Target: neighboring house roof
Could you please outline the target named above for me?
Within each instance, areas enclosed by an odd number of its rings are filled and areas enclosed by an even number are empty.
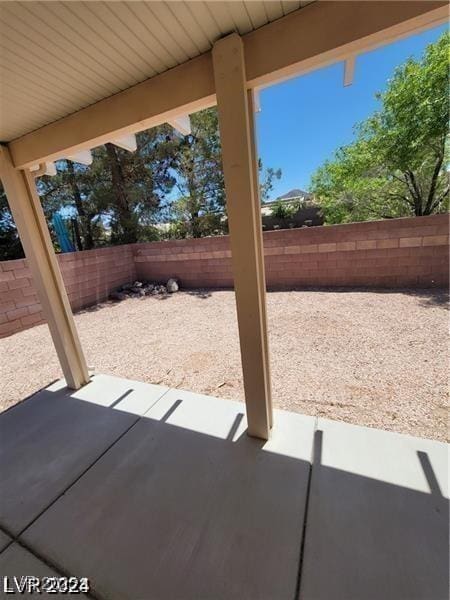
[[[309,193],[305,191],[298,188],[295,188],[280,196],[278,196],[276,200],[280,200],[296,198],[301,197],[309,197]]]
[[[261,207],[261,215],[271,215],[274,206],[281,202],[284,203],[289,204],[294,201],[312,200],[312,196],[308,193],[299,189],[293,189],[285,194],[273,200],[263,203]]]

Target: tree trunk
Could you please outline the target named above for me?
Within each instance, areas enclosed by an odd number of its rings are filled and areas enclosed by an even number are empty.
[[[423,214],[428,215],[432,213],[432,205],[433,207],[435,197],[438,180],[444,158],[444,154],[443,153],[437,157],[436,163],[433,172],[431,180],[430,185],[428,196]]]
[[[84,242],[84,249],[91,249],[94,247],[94,243],[92,233],[91,220],[89,216],[85,211],[79,188],[76,179],[74,167],[72,161],[66,160],[68,175],[69,173],[69,181],[77,211],[81,221],[82,230]]]
[[[422,216],[423,212],[423,199],[418,185],[414,174],[411,170],[407,170],[404,174],[405,178],[405,182],[408,188],[409,193],[411,196],[414,203],[414,212],[415,216]]]
[[[121,243],[134,243],[138,241],[137,228],[137,220],[130,207],[127,195],[124,175],[117,151],[116,147],[110,143],[106,143],[105,145],[110,166],[113,187],[116,199],[118,223],[120,232],[119,237]]]
[[[77,250],[83,251],[83,246],[81,237],[79,229],[79,225],[78,221],[76,217],[75,216],[72,220],[72,225],[75,243]]]
[[[192,159],[190,162],[190,167],[187,172],[187,185],[189,196],[188,206],[189,210],[189,217],[191,234],[193,238],[197,238],[201,237],[201,233],[199,227],[199,212],[198,208],[199,204],[197,197],[197,192],[195,183],[195,179],[193,175],[194,169],[194,162]]]

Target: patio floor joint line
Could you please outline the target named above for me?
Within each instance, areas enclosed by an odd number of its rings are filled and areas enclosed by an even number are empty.
[[[305,543],[307,530],[307,523],[309,508],[309,503],[314,462],[316,458],[316,435],[318,423],[318,417],[315,416],[313,436],[313,441],[311,450],[310,465],[308,475],[305,504],[304,513],[303,526],[301,535],[301,539],[299,557],[299,562],[294,600],[300,600],[301,582],[304,558]]]
[[[52,561],[24,541],[21,537],[28,528],[30,527],[66,493],[123,437],[144,417],[146,413],[158,403],[172,388],[168,388],[143,414],[138,416],[136,420],[123,432],[72,482],[45,508],[25,527],[20,532],[16,534],[8,530],[4,525],[0,525],[0,531],[4,532],[11,540],[0,553],[0,554],[7,550],[12,544],[16,543],[30,553],[36,558],[53,570],[64,576],[70,577],[74,576],[61,565]],[[91,589],[85,596],[94,600],[107,600]],[[23,401],[28,400],[42,390],[32,394]]]
[[[4,552],[14,543],[18,545],[31,554],[37,559],[51,569],[60,575],[68,578],[75,577],[72,573],[63,568],[35,550],[25,542],[18,537],[14,537],[9,545],[0,552],[0,554]],[[89,600],[108,600],[100,596],[91,590],[88,593],[84,592],[84,596]]]
[[[143,417],[148,411],[152,408],[169,392],[171,388],[168,388],[152,405],[143,415],[139,415],[136,420],[111,443],[106,449],[71,482],[61,493],[28,524],[14,538],[18,538],[24,534],[26,530],[30,527],[66,493],[101,459],[106,453],[130,431]]]

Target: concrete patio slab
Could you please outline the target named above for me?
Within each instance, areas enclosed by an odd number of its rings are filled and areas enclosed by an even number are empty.
[[[76,575],[89,577],[95,594],[108,600],[145,598],[220,599],[293,599],[296,591],[314,425],[314,418],[288,413],[278,415],[277,432],[268,444],[246,436],[243,404],[171,389],[65,494],[25,531],[22,538],[31,547],[49,560]]]
[[[1,592],[1,597],[20,596],[18,595],[27,597],[31,595],[46,598],[66,599],[71,594],[65,593],[51,592],[47,593],[48,585],[52,588],[52,582],[44,582],[45,578],[60,578],[62,574],[58,573],[20,545],[15,542],[0,554]],[[40,585],[44,584],[44,589],[40,587],[41,592],[27,593],[19,593],[17,586],[26,583],[21,579],[26,576],[32,576],[40,579]],[[76,598],[87,599],[86,595],[82,593],[77,593]],[[13,581],[15,576],[18,581]]]
[[[10,544],[12,540],[11,539],[11,538],[4,533],[5,532],[0,531],[0,552]]]
[[[79,392],[68,391],[63,382],[58,382],[0,415],[0,526],[16,535],[29,524],[70,485],[120,436],[168,390],[164,387],[148,385],[107,376],[97,376]]]
[[[144,417],[153,419],[203,434],[233,441],[237,441],[246,432],[247,424],[245,414],[245,404],[229,400],[225,401],[219,398],[171,388],[166,394],[145,413]],[[312,438],[310,434],[302,438],[303,429],[315,429],[316,418],[312,417],[275,409],[274,416],[277,426],[271,433],[271,439],[263,444],[264,451],[291,457],[310,462],[312,454]]]
[[[443,443],[325,420],[319,418],[315,438],[315,445],[300,592],[300,600],[380,600],[446,600],[448,596],[448,446]]]
[[[94,374],[89,385],[83,387],[79,390],[70,392],[73,399],[82,400],[101,406],[115,409],[124,412],[140,416],[149,410],[170,388],[164,386],[145,383],[140,381],[132,380],[104,374]],[[60,380],[45,388],[49,391],[58,391],[66,388],[64,380]]]
[[[57,571],[89,579],[94,596],[100,600],[171,599],[280,600],[296,597],[300,600],[437,600],[447,598],[448,574],[448,445],[437,442],[276,410],[272,440],[265,442],[247,437],[244,404],[192,393],[97,375],[91,385],[71,395],[60,381],[0,417],[0,470],[10,479],[2,480],[0,509],[10,523],[23,522],[41,505],[41,512],[17,539],[36,555],[33,560],[53,565]],[[29,562],[34,556],[1,534],[0,544],[9,544],[0,557],[19,566],[19,572],[40,573]],[[25,448],[23,459],[13,448]],[[78,477],[81,464],[87,465]]]

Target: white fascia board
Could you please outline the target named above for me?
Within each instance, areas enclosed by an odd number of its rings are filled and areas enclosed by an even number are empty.
[[[54,176],[58,173],[57,172],[56,166],[54,162],[47,162],[46,165],[46,172],[45,174],[50,176]]]
[[[35,177],[39,177],[43,175],[53,176],[57,174],[56,166],[54,162],[45,162],[45,166],[40,164],[31,166],[30,170],[34,175]]]
[[[355,67],[356,56],[351,56],[345,60],[344,65],[344,86],[346,87],[352,85],[354,77],[354,73]]]
[[[260,113],[262,109],[261,110],[260,93],[261,88],[254,88],[253,95],[254,93],[254,109],[255,113]]]
[[[111,139],[111,143],[121,148],[130,152],[136,151],[137,147],[137,142],[135,134],[131,134],[126,136],[112,140]]]
[[[184,115],[172,119],[168,121],[169,125],[170,125],[182,135],[191,135],[191,126],[190,119],[189,115]]]
[[[87,166],[92,164],[93,160],[93,158],[92,154],[90,150],[84,150],[84,151],[65,157],[73,162],[79,163]]]

